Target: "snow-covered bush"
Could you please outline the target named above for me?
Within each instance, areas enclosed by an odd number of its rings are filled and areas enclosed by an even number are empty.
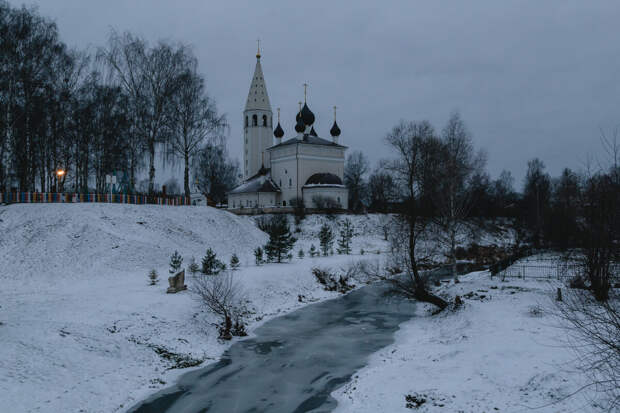
[[[317,267],[313,267],[312,273],[318,282],[324,286],[325,290],[330,291],[336,291],[341,293],[345,293],[356,287],[351,283],[354,273],[350,271],[333,272],[329,269],[324,269]]]
[[[191,290],[210,313],[214,314],[220,317],[221,321],[218,327],[220,339],[230,340],[233,335],[246,335],[243,319],[244,310],[242,292],[241,288],[234,280],[232,272],[224,272],[216,276],[209,276],[205,274],[199,274],[194,280]]]

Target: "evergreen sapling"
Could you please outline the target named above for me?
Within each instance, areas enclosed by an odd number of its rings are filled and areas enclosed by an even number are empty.
[[[269,240],[265,247],[265,252],[269,261],[273,261],[281,263],[283,258],[288,258],[289,253],[297,239],[292,236],[286,215],[274,215],[271,219],[267,227],[267,231],[269,235]]]
[[[351,254],[351,241],[353,237],[354,232],[352,222],[348,219],[343,220],[340,226],[339,237],[338,242],[338,246],[337,250],[339,254]]]
[[[320,230],[319,234],[319,238],[321,250],[324,256],[328,256],[331,249],[332,249],[332,245],[334,240],[334,235],[329,225],[323,224]]]
[[[239,269],[240,263],[238,256],[235,254],[233,254],[230,260],[230,268],[233,270]]]
[[[183,259],[181,255],[176,251],[175,251],[172,256],[171,256],[169,265],[170,265],[169,273],[171,274],[175,274],[178,272],[182,265]]]

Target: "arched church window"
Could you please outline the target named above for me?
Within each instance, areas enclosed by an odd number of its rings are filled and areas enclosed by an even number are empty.
[[[253,118],[252,125],[253,126],[257,126],[258,124],[258,119],[256,114],[252,115],[252,120]]]
[[[268,126],[267,121],[267,116],[265,115],[263,115],[263,126],[266,127]]]
[[[289,187],[292,187],[292,178],[289,178]]]
[[[248,127],[248,121],[249,123],[248,117],[247,115],[245,118],[245,127]]]

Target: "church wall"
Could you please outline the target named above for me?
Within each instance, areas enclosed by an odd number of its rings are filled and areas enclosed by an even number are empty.
[[[282,201],[286,201],[286,205],[289,206],[291,199],[297,198],[297,164],[293,153],[293,157],[291,158],[277,159],[275,155],[271,165],[271,175],[272,179],[281,190],[280,205],[282,205]],[[301,189],[299,192],[299,196],[301,196]]]
[[[276,205],[277,193],[267,192],[263,192],[259,193],[251,193],[229,194],[228,197],[228,209],[247,208],[254,208],[258,207],[261,208],[270,207]]]
[[[324,187],[317,186],[303,189],[304,197],[304,206],[307,208],[317,208],[313,201],[313,197],[318,196],[328,197],[333,199],[339,202],[343,209],[348,209],[348,191],[346,188],[334,187]]]

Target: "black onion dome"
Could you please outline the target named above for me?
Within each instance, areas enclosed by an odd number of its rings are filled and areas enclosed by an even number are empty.
[[[318,136],[313,127],[312,127],[309,133],[309,135],[313,136],[318,137]]]
[[[341,131],[339,127],[338,126],[336,121],[334,121],[334,123],[330,131],[331,136],[336,137],[338,137],[341,133]]]
[[[278,122],[277,126],[273,133],[276,138],[282,138],[284,134],[284,132],[279,122]]]
[[[305,125],[309,126],[313,124],[315,120],[315,117],[313,113],[309,108],[305,102],[304,105],[301,111],[301,117]]]
[[[305,184],[306,185],[343,185],[342,180],[336,175],[329,173],[316,173],[309,177]]]
[[[305,126],[301,118],[302,117],[298,117],[297,122],[295,127],[295,131],[299,133],[300,133],[304,132],[305,128]]]

